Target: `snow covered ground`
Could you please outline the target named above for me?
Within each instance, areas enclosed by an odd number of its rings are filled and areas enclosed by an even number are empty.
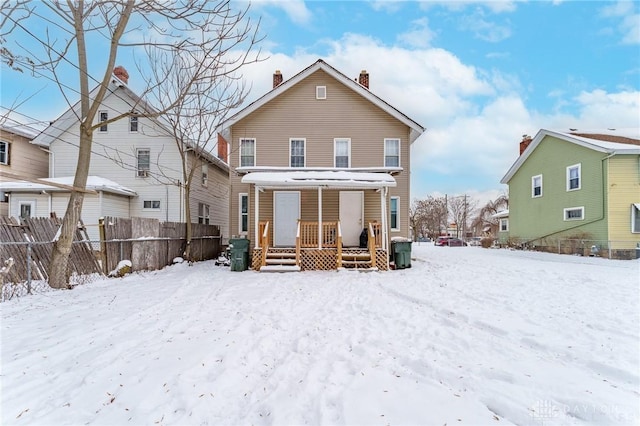
[[[436,247],[426,243],[413,246],[412,269],[376,273],[336,272],[271,273],[235,272],[211,262],[175,265],[164,270],[109,279],[67,291],[54,291],[1,303],[1,424],[191,425],[195,424],[256,425],[370,425],[639,424],[640,416],[640,262],[465,247]]]

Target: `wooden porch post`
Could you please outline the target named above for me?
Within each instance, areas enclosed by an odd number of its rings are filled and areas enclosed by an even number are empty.
[[[381,200],[382,222],[382,248],[387,251],[387,204],[386,206],[388,187],[382,187],[380,192],[381,194]]]
[[[322,230],[322,187],[319,186],[318,189],[318,248],[322,250],[322,237],[323,239]]]
[[[260,238],[263,237],[258,235],[259,231],[259,195],[260,191],[257,185],[254,185],[254,222],[255,244],[254,246],[256,249],[260,247]]]

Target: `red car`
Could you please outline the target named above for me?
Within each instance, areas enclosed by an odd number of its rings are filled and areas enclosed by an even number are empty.
[[[467,246],[468,244],[462,240],[458,238],[451,237],[445,236],[440,236],[442,237],[438,237],[434,244],[437,246],[452,246],[456,247]]]

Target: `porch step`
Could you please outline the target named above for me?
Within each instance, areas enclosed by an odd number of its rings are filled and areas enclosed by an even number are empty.
[[[298,272],[301,270],[299,266],[295,265],[291,266],[281,265],[268,265],[260,267],[260,272]]]
[[[269,265],[295,265],[296,263],[295,254],[293,258],[273,258],[268,256],[265,260],[265,262]]]
[[[372,263],[371,259],[370,252],[366,250],[360,250],[356,251],[342,251],[342,267],[346,269],[353,270],[367,270],[372,269]]]

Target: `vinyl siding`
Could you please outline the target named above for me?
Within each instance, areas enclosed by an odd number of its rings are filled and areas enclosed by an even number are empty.
[[[410,152],[410,128],[331,77],[322,70],[319,70],[233,125],[229,139],[231,147],[230,154],[230,165],[232,170],[239,166],[239,138],[256,138],[256,166],[289,167],[289,139],[294,138],[306,138],[305,155],[307,167],[334,167],[334,138],[351,138],[351,168],[384,167],[384,138],[400,138],[400,165],[404,170],[394,176],[398,187],[390,188],[389,196],[400,196],[400,232],[394,232],[389,236],[408,236],[408,216]],[[242,176],[231,173],[231,231],[234,235],[238,229],[238,193],[249,193],[251,202],[254,195],[250,185],[240,183]],[[323,220],[338,220],[338,192],[326,189],[323,193]],[[380,194],[369,190],[365,194],[365,220],[380,220]],[[317,218],[317,190],[304,192],[302,199],[304,217]],[[261,196],[260,200],[261,220],[271,220],[271,214]],[[319,100],[315,98],[315,86],[327,86],[327,99]],[[253,227],[253,209],[250,201],[250,232]]]
[[[631,233],[631,204],[640,202],[640,155],[619,155],[611,157],[608,161],[608,212],[609,238],[612,242],[612,249],[633,249],[640,240],[640,233]]]
[[[530,240],[545,237],[564,237],[588,233],[591,239],[606,240],[606,216],[604,186],[604,167],[603,160],[606,155],[547,135],[541,142],[509,182],[510,211],[509,222],[509,233],[512,238]],[[581,163],[581,190],[566,191],[566,167]],[[584,221],[564,221],[563,209],[584,206]],[[531,198],[531,177],[537,175],[543,175],[543,196],[535,198]]]

